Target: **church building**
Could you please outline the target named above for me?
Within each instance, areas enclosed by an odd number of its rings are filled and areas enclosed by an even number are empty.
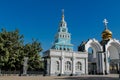
[[[58,31],[55,36],[55,40],[53,45],[51,49],[48,50],[43,53],[44,54],[43,58],[44,56],[45,70],[46,70],[45,73],[47,75],[74,75],[87,74],[88,72],[88,57],[87,52],[77,52],[73,51],[73,44],[71,42],[71,35],[68,30],[67,24],[64,18],[65,18],[64,13],[64,11],[62,11],[62,18],[60,22],[58,27]]]
[[[120,44],[119,40],[113,39],[112,37],[112,33],[108,28],[107,23],[108,23],[106,19],[103,20],[105,28],[103,32],[102,33],[102,40],[100,41],[97,40],[93,38],[94,39],[89,39],[88,41],[84,41],[79,45],[78,50],[77,52],[73,50],[73,45],[71,42],[71,35],[68,30],[67,24],[65,20],[64,11],[62,11],[62,17],[58,27],[58,31],[55,36],[54,43],[51,48],[43,53],[44,62],[45,70],[45,75],[50,75],[48,76],[56,75],[54,76],[67,75],[74,75],[91,74],[103,74],[118,73],[119,69],[119,65],[120,49]]]
[[[108,22],[105,18],[103,22],[105,27],[105,28],[101,35],[102,36],[102,40],[100,41],[99,41],[95,39],[89,39],[88,41],[84,42],[82,42],[78,48],[78,51],[86,51],[88,54],[88,73],[91,74],[108,74],[115,73],[119,73],[119,67],[120,51],[120,44],[119,40],[113,39],[112,37],[112,33],[108,28],[107,23],[108,25]]]

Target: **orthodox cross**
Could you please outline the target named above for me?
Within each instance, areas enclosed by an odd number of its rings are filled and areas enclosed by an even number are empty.
[[[107,25],[108,23],[107,19],[104,19],[103,21],[105,28],[106,29],[107,29]]]

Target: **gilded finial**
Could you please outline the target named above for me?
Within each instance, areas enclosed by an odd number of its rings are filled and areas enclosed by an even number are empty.
[[[62,21],[64,21],[64,9],[62,9]]]

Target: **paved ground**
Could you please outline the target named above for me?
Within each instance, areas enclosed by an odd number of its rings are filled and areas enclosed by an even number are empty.
[[[118,77],[120,76],[117,74],[112,74],[110,75],[88,75],[74,76],[0,76],[0,80],[120,80]]]

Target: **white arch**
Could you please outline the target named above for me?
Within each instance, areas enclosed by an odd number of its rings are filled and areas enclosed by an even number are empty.
[[[120,42],[118,40],[114,39],[110,39],[106,45],[105,49],[106,53],[106,69],[107,73],[111,73],[110,72],[109,68],[110,70],[110,65],[109,61],[110,55],[112,58],[110,59],[119,59],[120,53]]]
[[[103,67],[100,67],[100,65],[99,64],[102,64],[103,61],[102,61],[102,59],[98,60],[99,58],[98,58],[98,52],[103,51],[101,44],[96,39],[91,39],[87,41],[87,43],[85,44],[85,49],[88,52],[88,49],[91,48],[93,49],[93,55],[92,58],[89,59],[93,62],[96,62],[96,66],[98,67],[96,68],[97,73],[100,73],[101,71],[100,70],[102,70],[102,72],[104,71]],[[91,64],[88,64],[88,65],[91,65]],[[91,70],[90,71],[91,72]],[[102,56],[101,57],[102,57]],[[95,66],[95,65],[94,66]],[[89,66],[88,66],[89,67]],[[91,69],[92,69],[92,68]],[[92,71],[93,71],[93,70]]]
[[[108,56],[110,59],[119,59],[118,50],[117,48],[113,46],[109,46],[107,50],[107,53],[109,53]]]
[[[111,40],[107,43],[106,48],[106,52],[109,48],[109,47],[113,46],[117,49],[119,54],[120,54],[120,42],[118,40],[114,39],[109,39]]]
[[[99,42],[95,39],[90,39],[90,41],[89,39],[85,45],[85,49],[88,53],[88,49],[91,48],[92,48],[95,55],[96,55],[97,52],[102,51],[102,47]]]

